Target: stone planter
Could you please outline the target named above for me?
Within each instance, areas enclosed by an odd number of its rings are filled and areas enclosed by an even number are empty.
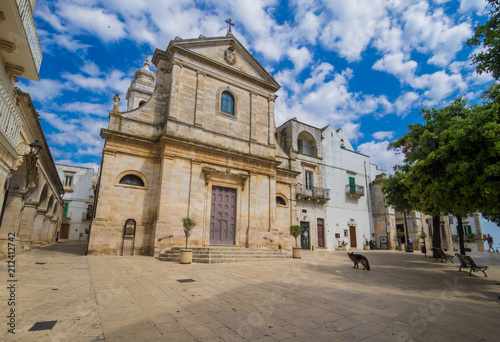
[[[347,251],[347,245],[343,245],[345,246],[342,246],[342,251]]]
[[[364,250],[369,250],[370,248],[370,246],[369,245],[365,245],[364,248]]]
[[[185,249],[181,249],[180,254],[180,264],[188,264],[192,263],[192,250]]]
[[[301,258],[302,256],[302,248],[300,247],[293,247],[292,252],[292,257],[295,258]]]

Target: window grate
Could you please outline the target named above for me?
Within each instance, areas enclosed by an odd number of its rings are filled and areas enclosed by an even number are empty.
[[[28,331],[36,331],[47,330],[51,330],[57,322],[58,321],[46,321],[44,322],[38,322],[33,325]]]
[[[196,281],[192,279],[178,279],[177,281],[181,283],[194,282]]]

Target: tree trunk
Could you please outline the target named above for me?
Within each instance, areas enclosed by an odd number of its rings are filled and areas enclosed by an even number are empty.
[[[457,230],[459,242],[459,246],[460,254],[465,255],[464,235],[464,234],[462,218],[460,215],[455,216],[457,217],[458,225]]]
[[[186,247],[185,247],[187,250],[188,246],[188,239],[186,236]]]
[[[403,215],[404,213],[404,217],[405,233],[405,250],[406,252],[410,251],[409,246],[409,239],[407,223],[406,212],[406,210],[404,210]]]
[[[433,220],[432,227],[433,231],[432,242],[432,246],[436,248],[441,248],[441,236],[440,221],[440,217],[439,215],[437,216],[433,216]],[[436,258],[437,254],[435,250],[433,250],[433,257]]]

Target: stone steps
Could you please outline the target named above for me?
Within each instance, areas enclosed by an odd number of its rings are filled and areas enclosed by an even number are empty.
[[[192,261],[198,263],[222,263],[250,261],[263,261],[289,258],[290,257],[286,251],[264,249],[231,247],[197,247],[195,248],[190,248],[193,252]],[[181,247],[174,247],[170,250],[168,250],[158,256],[157,259],[164,261],[179,261]]]

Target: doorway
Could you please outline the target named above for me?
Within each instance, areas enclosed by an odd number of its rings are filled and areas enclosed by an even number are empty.
[[[352,249],[353,248],[357,248],[356,230],[356,226],[349,226],[350,244]]]
[[[318,243],[318,247],[325,247],[324,236],[324,223],[323,219],[317,219],[317,225]]]
[[[310,249],[309,229],[309,222],[305,222],[301,221],[300,224],[301,228],[302,226],[301,243],[301,248],[304,249]]]
[[[59,238],[62,239],[68,239],[69,235],[69,232],[70,224],[62,224],[61,227],[60,231],[60,235]]]
[[[212,190],[211,217],[210,226],[210,245],[235,245],[236,213],[236,189],[214,186],[213,185]]]

